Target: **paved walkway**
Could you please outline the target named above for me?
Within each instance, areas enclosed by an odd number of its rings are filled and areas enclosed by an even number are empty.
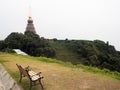
[[[22,90],[12,78],[7,72],[1,64],[0,65],[0,90]]]

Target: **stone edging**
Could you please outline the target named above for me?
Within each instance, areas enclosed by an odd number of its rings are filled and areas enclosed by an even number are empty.
[[[0,90],[24,90],[22,89],[21,88],[21,87],[17,85],[17,84],[13,79],[4,68],[0,63]]]

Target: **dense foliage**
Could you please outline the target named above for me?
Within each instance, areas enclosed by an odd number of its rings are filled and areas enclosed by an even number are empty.
[[[114,71],[119,71],[120,73],[120,52],[115,50],[114,46],[110,45],[109,46],[109,42],[106,42],[106,43],[100,40],[89,41],[85,40],[66,40],[68,39],[64,40],[55,40],[53,39],[52,45],[54,41],[54,43],[56,43],[60,44],[65,47],[64,50],[65,48],[71,52],[75,53],[78,57],[78,60],[79,62],[72,61],[73,64],[77,64],[81,63],[85,65],[87,65],[97,67],[101,69],[102,69],[106,68],[111,70]],[[58,50],[60,49],[56,49],[56,53]],[[69,59],[71,59],[70,57]]]
[[[49,43],[46,39],[42,38],[41,38],[36,34],[29,32],[28,31],[25,35],[21,33],[18,33],[14,32],[9,35],[8,36],[4,41],[0,41],[0,50],[2,51],[6,51],[6,47],[8,51],[8,47],[10,49],[20,49],[28,54],[32,56],[40,56],[53,57],[55,56],[55,52],[49,45]]]

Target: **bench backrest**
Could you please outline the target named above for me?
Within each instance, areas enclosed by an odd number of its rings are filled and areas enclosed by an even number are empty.
[[[28,73],[24,68],[23,69],[21,65],[16,64],[21,74],[25,76],[29,77]]]

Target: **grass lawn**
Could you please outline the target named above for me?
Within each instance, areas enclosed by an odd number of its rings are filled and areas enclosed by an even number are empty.
[[[37,58],[28,56],[17,55],[15,54],[10,54],[0,53],[0,62],[21,87],[23,87],[24,90],[29,90],[29,81],[26,77],[22,79],[22,83],[19,83],[19,72],[17,66],[16,68],[16,63],[20,64],[24,67],[28,66],[29,65],[33,71],[37,72],[41,71],[44,78],[42,81],[43,85],[45,89],[46,90],[120,90],[120,80],[115,79],[110,77],[106,75],[97,74],[89,72],[84,71],[84,69],[71,67],[67,65],[66,67],[64,63],[64,65],[59,63],[55,63],[53,59],[49,59],[42,57]],[[40,84],[32,88],[32,90],[41,90]]]

